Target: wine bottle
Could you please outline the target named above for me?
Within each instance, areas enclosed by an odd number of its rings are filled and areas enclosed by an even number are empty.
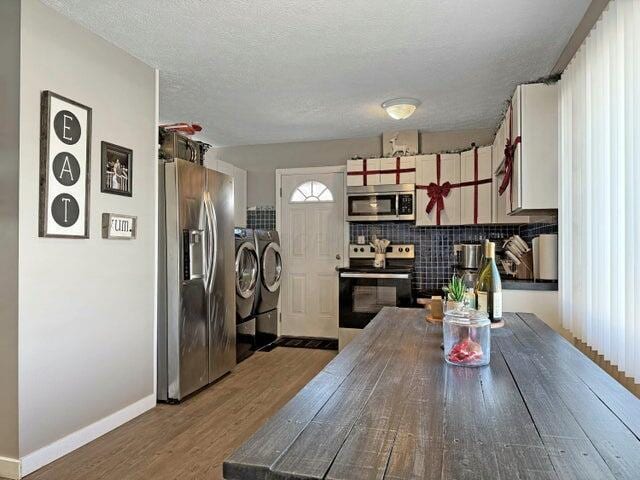
[[[501,279],[495,261],[495,243],[491,242],[485,242],[484,263],[478,276],[475,289],[476,297],[476,304],[478,310],[487,312],[491,321],[495,323],[502,321],[502,292]]]

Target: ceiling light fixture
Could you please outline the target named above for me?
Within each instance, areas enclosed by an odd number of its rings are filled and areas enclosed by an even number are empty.
[[[411,98],[395,98],[397,99],[387,100],[381,105],[390,117],[396,120],[402,120],[410,117],[421,103],[419,100]]]

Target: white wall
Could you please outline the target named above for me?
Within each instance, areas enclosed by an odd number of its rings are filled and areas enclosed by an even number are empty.
[[[156,218],[155,200],[157,171],[156,148],[156,77],[153,69],[34,0],[22,0],[22,8],[19,230],[19,322],[20,454],[30,468],[63,448],[60,439],[143,399],[145,406],[154,405],[154,333]],[[90,238],[85,240],[38,238],[38,187],[40,92],[50,90],[93,108],[91,156]],[[100,142],[104,140],[133,149],[133,198],[100,193]],[[101,239],[101,215],[105,211],[138,216],[138,239],[131,241],[111,241]]]
[[[301,142],[214,148],[210,150],[207,155],[247,170],[247,206],[266,205],[275,205],[275,169],[282,168],[328,166],[345,164],[353,155],[370,156],[380,156],[382,151],[382,141],[380,136],[309,142]],[[493,143],[493,129],[481,129],[450,132],[424,132],[420,133],[421,152],[430,153],[464,148],[475,142],[479,145],[487,145]]]
[[[0,4],[0,212],[0,301],[0,457],[17,459],[19,454],[18,449],[18,223],[19,111],[20,53],[19,49],[20,33],[20,3],[16,0],[2,0]],[[0,477],[10,475],[0,459]]]

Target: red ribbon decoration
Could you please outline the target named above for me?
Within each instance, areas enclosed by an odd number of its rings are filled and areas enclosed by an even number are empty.
[[[475,146],[474,157],[474,180],[465,182],[455,183],[445,182],[440,186],[441,174],[441,158],[440,154],[436,154],[436,177],[437,183],[432,182],[426,186],[420,185],[416,185],[416,189],[425,189],[430,200],[426,208],[426,213],[430,214],[434,207],[436,207],[436,225],[441,225],[441,211],[445,209],[444,200],[449,194],[452,189],[470,186],[474,186],[474,223],[477,224],[478,210],[478,186],[484,184],[491,183],[493,179],[489,178],[478,181],[478,148]]]
[[[381,170],[367,170],[367,159],[363,159],[363,170],[361,171],[355,171],[347,172],[347,175],[362,175],[363,177],[363,185],[367,187],[367,176],[370,175],[377,174],[381,173]]]
[[[478,163],[478,147],[474,147],[474,224],[478,224],[478,192],[479,188],[478,181],[478,172],[479,168]]]
[[[366,186],[367,184],[367,160],[365,159],[363,159],[363,185]]]
[[[512,201],[512,184],[513,164],[515,156],[516,147],[521,143],[521,136],[518,136],[512,143],[512,120],[513,114],[512,103],[509,106],[509,134],[505,145],[504,152],[505,159],[504,176],[499,188],[499,195],[502,196],[508,186],[509,187],[511,208],[513,208]]]
[[[347,175],[363,175],[363,185],[367,186],[367,175],[380,174],[395,174],[396,178],[395,183],[400,185],[400,173],[409,173],[417,171],[415,168],[400,168],[400,164],[401,158],[397,156],[396,161],[396,169],[372,170],[367,170],[366,165],[367,160],[363,158],[363,171],[355,171],[347,172]]]
[[[445,209],[444,200],[449,194],[452,188],[459,186],[449,183],[451,182],[446,182],[440,186],[441,174],[441,155],[436,153],[436,183],[431,182],[429,185],[425,186],[416,185],[417,189],[427,189],[427,194],[430,199],[429,203],[427,204],[426,211],[429,215],[435,206],[436,210],[436,225],[441,225],[441,211]]]

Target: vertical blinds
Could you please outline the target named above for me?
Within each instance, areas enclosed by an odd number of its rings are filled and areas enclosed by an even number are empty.
[[[640,382],[640,0],[612,0],[609,5],[563,74],[561,82],[560,113],[560,259],[561,305],[563,326],[631,377]]]

